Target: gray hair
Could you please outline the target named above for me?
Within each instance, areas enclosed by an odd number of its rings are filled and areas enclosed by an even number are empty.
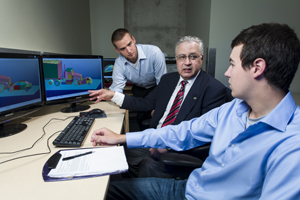
[[[204,49],[203,51],[204,47],[202,40],[197,37],[193,36],[185,36],[181,38],[180,38],[176,45],[175,50],[175,55],[177,55],[177,49],[178,45],[185,42],[190,42],[188,43],[194,42],[198,44],[199,46],[199,50],[201,55],[203,55]]]

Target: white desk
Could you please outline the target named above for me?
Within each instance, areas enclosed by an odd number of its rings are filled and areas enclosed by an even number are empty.
[[[23,158],[5,163],[0,165],[0,199],[7,200],[32,200],[61,199],[65,200],[72,199],[104,199],[109,181],[109,176],[98,177],[83,179],[66,181],[50,182],[44,182],[42,176],[42,170],[45,163],[53,154],[63,148],[57,148],[51,144],[58,134],[55,134],[49,141],[51,152],[50,154],[40,155],[31,157]],[[28,125],[27,129],[22,132],[15,135],[4,138],[0,138],[0,152],[11,152],[31,147],[36,140],[43,135],[43,127],[50,119],[55,118],[64,119],[70,116],[76,116],[80,113],[61,113],[60,110],[64,105],[46,106],[34,113],[24,122]],[[90,103],[91,109],[95,108],[99,108],[105,111],[107,118],[99,118],[95,120],[82,147],[92,147],[90,137],[93,131],[102,127],[106,127],[115,132],[120,133],[124,130],[123,123],[126,111],[121,109],[110,102],[101,102],[97,104]],[[21,156],[40,153],[48,151],[47,144],[47,139],[55,132],[63,129],[73,119],[71,118],[65,121],[52,120],[45,128],[46,134],[32,149],[23,152],[12,154],[0,154],[0,162]]]

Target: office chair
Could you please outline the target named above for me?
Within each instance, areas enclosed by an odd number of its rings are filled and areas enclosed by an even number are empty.
[[[172,167],[173,177],[176,179],[180,180],[187,179],[190,173],[196,168],[200,168],[205,160],[208,156],[209,153],[210,143],[208,143],[203,145],[186,151],[178,152],[171,152],[164,154],[160,155],[159,161],[168,167]],[[231,94],[231,90],[227,87],[226,98],[226,102],[230,102],[233,98]]]

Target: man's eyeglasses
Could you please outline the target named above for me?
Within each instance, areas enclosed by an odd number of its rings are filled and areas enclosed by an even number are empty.
[[[197,60],[200,56],[196,55],[188,55],[190,56],[183,55],[180,55],[176,56],[177,60],[181,62],[184,62],[188,56],[189,60],[193,61]]]

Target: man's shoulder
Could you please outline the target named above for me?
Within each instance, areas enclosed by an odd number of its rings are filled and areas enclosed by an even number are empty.
[[[208,84],[206,85],[210,85],[216,87],[225,87],[221,82],[209,74],[204,71],[201,71],[201,72],[197,78],[198,79],[204,79],[202,80]]]
[[[161,49],[157,46],[149,44],[136,44],[137,46],[138,47],[142,49],[145,53],[149,53],[153,52],[151,53],[157,52],[161,52]]]
[[[179,77],[179,73],[177,72],[171,72],[164,74],[161,78],[161,80],[165,79],[163,80],[167,80],[177,77]]]
[[[136,45],[141,47],[144,48],[151,48],[160,49],[158,46],[150,44],[136,44]]]
[[[169,72],[167,73],[162,75],[161,79],[160,80],[159,85],[173,84],[173,83],[178,81],[180,76],[178,72]]]
[[[115,62],[115,64],[124,64],[124,63],[126,60],[126,58],[120,54],[119,55],[116,59]]]

